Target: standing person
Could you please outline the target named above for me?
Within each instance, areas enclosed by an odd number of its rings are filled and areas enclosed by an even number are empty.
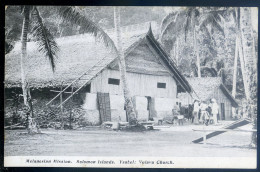
[[[193,105],[189,104],[188,109],[188,116],[190,121],[191,119],[191,123],[193,123],[194,119],[194,117],[192,113],[193,111]]]
[[[177,125],[178,123],[178,116],[180,112],[179,106],[177,104],[176,106],[175,104],[174,109],[172,109],[173,118],[172,123],[173,121],[173,125]]]
[[[199,101],[197,100],[194,101],[193,110],[193,114],[194,122],[195,124],[199,124],[199,119],[198,115],[200,107],[199,105]]]
[[[217,103],[216,102],[216,98],[215,100],[213,97],[211,106],[213,118],[213,124],[214,124],[218,123],[217,116],[219,112],[219,107]]]
[[[176,117],[178,118],[178,123],[179,125],[183,125],[183,123],[184,115],[180,114]]]
[[[178,120],[178,125],[183,125],[184,114],[183,116],[183,114],[185,109],[182,107],[180,103],[179,104],[179,112],[177,116]]]
[[[203,122],[204,121],[207,126],[207,124],[209,119],[209,115],[207,111],[208,106],[205,101],[203,101],[200,106],[201,112],[200,120],[198,121]]]

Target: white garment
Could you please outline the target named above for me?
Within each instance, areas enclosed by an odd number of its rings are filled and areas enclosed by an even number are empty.
[[[214,101],[211,105],[212,112],[213,118],[213,123],[216,124],[218,120],[217,121],[217,116],[219,108],[218,104],[215,102]]]
[[[217,103],[215,101],[214,104],[213,102],[211,106],[212,110],[212,114],[218,114],[218,112],[219,108]]]
[[[204,103],[201,103],[200,107],[201,111],[206,111],[206,110],[208,107],[208,105]]]
[[[184,115],[177,115],[178,120],[179,119],[183,119],[184,117]]]
[[[197,101],[194,103],[194,110],[193,111],[195,112],[199,112],[199,107],[200,109],[199,104]]]

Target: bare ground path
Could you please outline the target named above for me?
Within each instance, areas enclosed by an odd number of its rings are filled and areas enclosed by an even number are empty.
[[[230,133],[226,133],[214,138],[208,140],[208,144],[193,144],[191,141],[203,135],[203,133],[191,131],[194,127],[200,128],[203,126],[174,126],[176,127],[164,128],[157,130],[138,133],[133,132],[113,131],[109,131],[98,128],[87,128],[83,130],[58,130],[48,129],[42,130],[43,134],[31,135],[27,135],[25,130],[9,130],[5,131],[5,156],[86,156],[160,156],[165,157],[169,156],[174,157],[237,157],[256,157],[256,150],[248,147],[251,138],[251,133],[234,132]]]

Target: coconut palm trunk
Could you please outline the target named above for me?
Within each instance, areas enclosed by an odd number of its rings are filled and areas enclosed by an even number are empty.
[[[245,76],[247,76],[246,80],[244,81],[246,85],[245,89],[247,101],[247,106],[246,110],[250,118],[251,116],[253,120],[253,128],[256,129],[257,127],[257,115],[256,111],[257,107],[257,61],[254,42],[254,37],[252,29],[251,16],[251,9],[246,7],[241,7],[240,10],[241,16],[240,25],[241,41],[241,45],[243,53],[243,64],[244,68]],[[255,132],[254,131],[252,135],[251,146],[256,147],[257,143],[257,133]]]
[[[240,38],[236,37],[235,54],[234,62],[233,73],[233,79],[232,92],[232,96],[235,97],[236,95],[236,89],[237,75],[237,68],[238,54],[238,39]]]
[[[28,85],[25,77],[24,64],[24,59],[26,59],[27,55],[27,39],[29,23],[29,19],[30,15],[29,12],[29,8],[27,5],[24,9],[24,15],[22,28],[21,43],[21,48],[22,52],[20,57],[21,73],[22,86],[23,94],[24,104],[29,108],[28,98],[27,91],[27,85]]]
[[[178,68],[179,62],[179,37],[176,37],[176,50],[175,48],[176,56],[176,62]]]
[[[197,72],[198,78],[201,78],[201,73],[200,60],[198,47],[197,42],[196,27],[195,25],[194,27],[193,34],[194,48],[194,53],[196,57],[196,61],[198,72],[197,70],[198,74]]]
[[[119,64],[120,74],[122,82],[123,88],[124,97],[125,101],[126,111],[128,119],[130,125],[136,125],[137,123],[136,115],[133,104],[130,91],[128,87],[127,81],[126,70],[125,59],[122,44],[121,36],[120,21],[120,7],[114,7],[114,18],[115,28],[116,40],[119,57]]]
[[[22,87],[24,103],[27,108],[26,117],[27,115],[27,129],[29,134],[32,133],[37,133],[41,131],[37,128],[35,120],[33,119],[34,117],[32,105],[32,101],[30,91],[29,84],[26,79],[25,71],[24,66],[24,59],[28,58],[27,57],[27,41],[28,31],[30,19],[30,6],[25,6],[23,9],[23,17],[24,15],[22,28],[21,43],[21,52],[22,52],[20,57],[21,73]]]
[[[238,45],[239,47],[238,41],[239,39],[240,38],[236,37],[235,52],[234,64],[233,69],[233,80],[232,91],[232,95],[235,99],[236,94],[237,78],[237,69],[238,53],[239,53],[238,50]],[[232,115],[236,114],[235,113],[235,108],[232,107]]]
[[[20,58],[21,72],[22,87],[23,93],[24,103],[27,108],[26,117],[27,115],[27,125],[28,133],[39,133],[40,131],[34,115],[33,112],[33,105],[31,96],[30,91],[29,83],[26,78],[26,74],[24,66],[24,61],[27,57],[27,38],[29,30],[30,20],[34,20],[32,29],[32,35],[39,43],[38,47],[38,51],[42,53],[47,57],[49,58],[53,72],[55,68],[55,62],[54,60],[56,56],[56,52],[58,51],[58,48],[56,43],[48,28],[45,26],[41,16],[36,6],[21,6],[21,11],[23,16],[23,20],[21,40],[21,54]]]

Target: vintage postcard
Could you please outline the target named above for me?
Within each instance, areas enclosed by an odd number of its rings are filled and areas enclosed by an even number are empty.
[[[4,167],[110,167],[157,168],[222,168],[257,169],[257,104],[258,8],[254,7],[151,7],[97,6],[7,6],[5,12],[5,115]]]

